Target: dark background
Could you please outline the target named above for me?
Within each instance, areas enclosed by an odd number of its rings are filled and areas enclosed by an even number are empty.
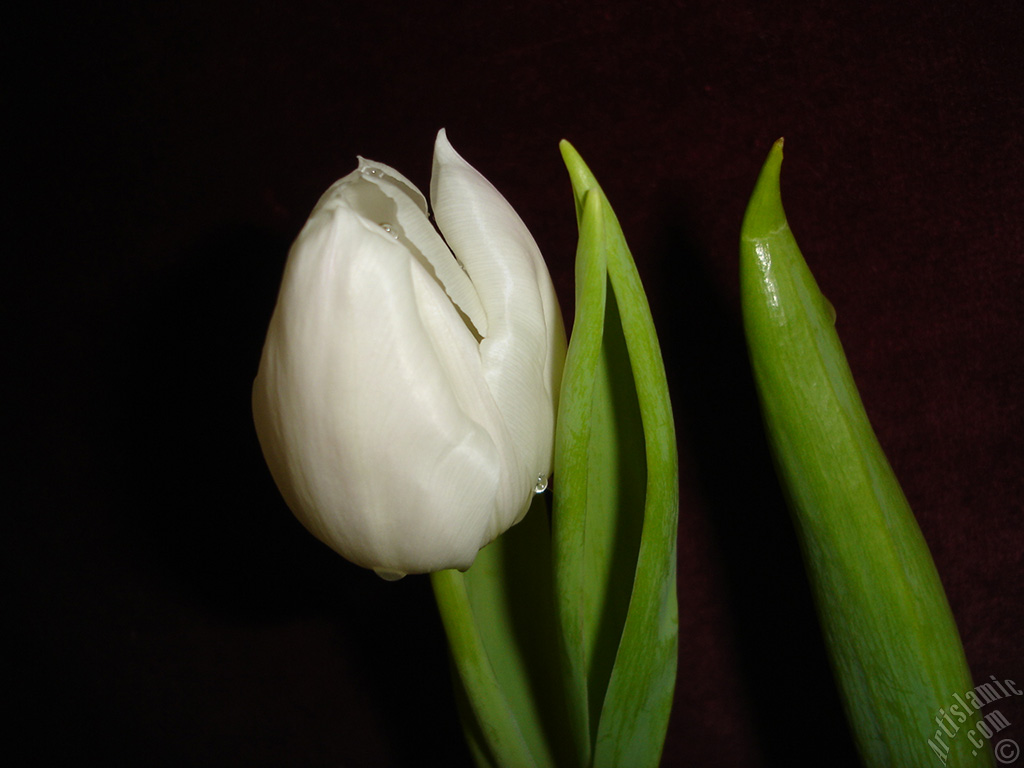
[[[649,292],[666,356],[679,429],[682,490],[679,549],[681,664],[664,765],[807,766],[853,764],[794,540],[765,452],[739,328],[736,243],[744,206],[771,142],[785,135],[784,197],[792,225],[823,290],[837,308],[839,330],[870,415],[933,550],[976,678],[1024,679],[1022,313],[1024,258],[1024,6],[1015,0],[982,3],[618,2],[180,2],[98,2],[73,12],[40,7],[5,21],[5,244],[8,405],[4,562],[7,571],[5,689],[17,712],[5,749],[28,749],[18,764],[140,766],[468,766],[449,688],[444,645],[426,579],[388,584],[332,555],[291,519],[263,464],[249,416],[249,390],[288,246],[323,189],[355,167],[356,153],[393,165],[427,189],[434,135],[444,125],[457,149],[510,199],[541,244],[570,318],[575,230],[570,189],[556,146],[569,138],[592,166],[618,212]],[[1024,697],[998,703],[1012,728],[999,735],[1024,742]]]

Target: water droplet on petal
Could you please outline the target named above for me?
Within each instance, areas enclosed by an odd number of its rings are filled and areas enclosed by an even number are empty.
[[[533,491],[537,494],[543,493],[547,489],[548,485],[548,479],[543,475],[539,474]]]
[[[363,175],[376,177],[383,178],[384,174],[382,170],[375,167],[370,166],[360,169]]]
[[[385,222],[381,222],[379,225],[384,231],[391,235],[394,239],[398,240],[398,235],[394,232],[393,227],[390,223]]]
[[[375,568],[374,571],[379,577],[387,581],[396,581],[404,578],[406,574],[400,571],[383,568]]]

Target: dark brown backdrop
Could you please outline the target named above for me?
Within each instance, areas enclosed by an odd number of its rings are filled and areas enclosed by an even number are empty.
[[[387,584],[333,556],[291,520],[262,463],[248,412],[248,391],[288,245],[323,188],[353,168],[357,153],[394,165],[426,188],[434,133],[444,125],[456,147],[516,205],[546,253],[568,316],[575,234],[570,192],[556,142],[569,137],[592,166],[620,215],[650,295],[668,361],[682,456],[679,684],[664,765],[807,766],[852,764],[793,538],[765,453],[739,330],[736,251],[744,204],[772,140],[786,136],[784,192],[789,217],[838,321],[864,400],[933,550],[977,678],[1024,679],[1022,362],[1024,242],[1024,63],[1020,42],[1024,9],[1016,0],[840,4],[788,2],[374,2],[174,2],[98,2],[75,12],[40,9],[7,21],[5,222],[9,299],[7,510],[2,554],[7,568],[8,695],[18,711],[11,747],[27,747],[36,765],[185,766],[468,766],[449,691],[444,647],[426,579]],[[1024,698],[999,703],[1012,727],[1000,735],[1024,743]]]

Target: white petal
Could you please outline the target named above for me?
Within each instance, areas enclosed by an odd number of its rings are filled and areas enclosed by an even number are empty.
[[[403,176],[389,166],[359,157],[358,171],[345,178],[351,181],[339,190],[340,195],[353,209],[387,227],[389,232],[419,258],[445,289],[451,299],[465,315],[479,336],[487,335],[486,317],[473,284],[429,219],[426,201],[421,192]]]
[[[524,514],[538,476],[547,477],[551,470],[555,407],[566,343],[560,311],[547,269],[536,243],[523,222],[500,193],[453,149],[442,129],[437,137],[430,197],[436,220],[447,242],[467,270],[486,313],[488,332],[480,344],[483,372],[509,432],[517,467],[503,490],[502,508],[505,528]]]
[[[321,202],[292,248],[253,391],[254,417],[266,460],[288,505],[311,532],[351,561],[382,572],[405,573],[469,567],[480,547],[491,539],[502,462],[491,434],[501,419],[484,385],[477,343],[438,284],[406,248],[371,220],[350,210],[343,186]]]

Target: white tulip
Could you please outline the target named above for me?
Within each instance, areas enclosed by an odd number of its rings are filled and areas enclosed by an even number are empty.
[[[559,306],[541,252],[521,219],[495,188],[452,149],[443,130],[437,136],[430,193],[439,233],[430,222],[426,200],[411,182],[389,166],[359,158],[359,168],[330,187],[317,204],[290,251],[253,390],[254,421],[266,461],[287,504],[309,531],[349,560],[388,579],[449,568],[468,569],[479,550],[525,516],[536,488],[546,485],[552,466],[555,410],[566,344]]]

